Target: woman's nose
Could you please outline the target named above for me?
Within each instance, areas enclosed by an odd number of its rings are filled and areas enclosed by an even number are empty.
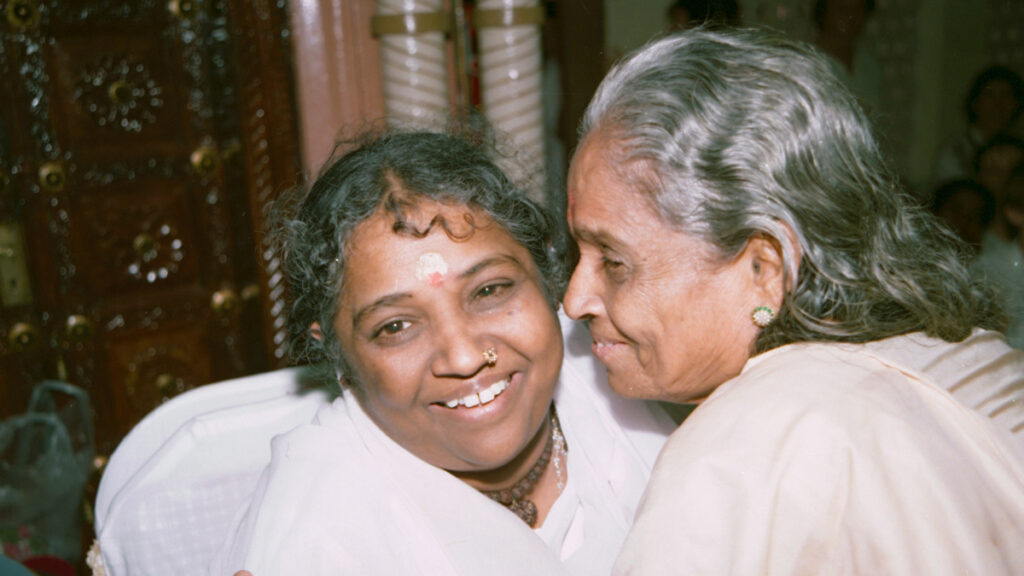
[[[481,368],[487,364],[487,359],[484,353],[491,345],[488,340],[479,335],[479,326],[475,327],[469,323],[452,319],[441,328],[436,335],[437,348],[433,365],[433,371],[436,376],[445,376],[468,377],[477,373]]]
[[[567,315],[576,320],[584,320],[594,317],[599,309],[599,299],[594,289],[596,285],[592,276],[585,268],[585,264],[581,261],[577,266],[570,279],[563,301],[563,307]]]

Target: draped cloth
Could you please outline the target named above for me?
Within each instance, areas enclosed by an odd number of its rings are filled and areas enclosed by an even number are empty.
[[[244,567],[258,576],[361,574],[430,575],[607,574],[629,527],[655,457],[674,424],[654,405],[614,397],[589,352],[590,339],[585,329],[561,317],[567,352],[554,398],[568,449],[566,486],[542,526],[535,531],[509,511],[445,471],[421,461],[383,434],[348,393],[319,410],[315,421],[273,440],[271,461],[260,480],[250,505],[239,515],[232,533],[210,568],[209,575],[224,576]]]
[[[270,438],[309,421],[331,397],[318,373],[304,368],[289,368],[201,386],[174,397],[146,416],[119,444],[104,469],[94,505],[96,542],[89,556],[95,574],[109,576],[178,576],[184,574],[201,574],[218,548],[239,507],[247,501],[271,455]]]
[[[990,333],[976,332],[968,344],[941,346],[920,335],[888,339],[888,345],[793,344],[751,358],[739,376],[720,386],[672,435],[659,458],[633,528],[616,563],[613,574],[692,574],[737,575],[862,574],[997,575],[1024,574],[1024,445],[1010,430],[1012,422],[996,420],[992,414],[961,400],[943,386],[967,387],[978,394],[999,373],[1001,362],[1021,362],[1013,353],[975,356],[975,362],[962,362],[982,349],[1006,352],[1006,346]],[[917,363],[924,372],[899,361],[900,355]]]
[[[965,406],[992,420],[998,425],[1009,430],[1018,438],[1020,445],[1024,446],[1024,351],[1012,348],[1002,334],[989,330],[977,329],[962,342],[952,343],[920,333],[884,339],[859,345],[842,345],[851,350],[862,349],[904,369],[921,373],[951,394]]]

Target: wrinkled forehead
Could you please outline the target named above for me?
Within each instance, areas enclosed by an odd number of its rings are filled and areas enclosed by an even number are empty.
[[[621,186],[638,192],[648,188],[651,184],[659,179],[656,163],[643,151],[637,141],[628,137],[625,132],[613,125],[601,127],[590,133],[580,144],[572,160],[570,169],[574,176],[584,176],[590,171],[601,170],[614,177]]]
[[[598,195],[607,196],[606,200],[629,202],[640,200],[657,213],[657,198],[663,186],[662,179],[654,161],[640,154],[614,132],[603,130],[588,136],[581,145],[573,159],[571,168],[568,195],[570,217],[575,204],[581,197]]]

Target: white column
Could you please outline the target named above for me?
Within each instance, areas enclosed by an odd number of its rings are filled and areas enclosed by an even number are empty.
[[[434,24],[447,21],[447,17],[442,11],[442,0],[378,0],[375,26],[380,42],[382,81],[388,122],[392,124],[431,127],[442,126],[448,117],[449,105],[445,40],[444,31]]]
[[[532,185],[528,190],[535,200],[545,202],[543,106],[541,88],[541,75],[542,59],[539,21],[523,16],[538,14],[537,0],[479,0],[474,20],[477,24],[481,77],[482,103],[486,117],[498,131],[509,136],[520,158],[511,166],[505,167],[515,181],[529,180]],[[492,19],[500,15],[501,21],[498,26]]]

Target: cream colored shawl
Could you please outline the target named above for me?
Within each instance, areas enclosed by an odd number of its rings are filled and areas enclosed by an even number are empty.
[[[782,347],[751,359],[740,375],[717,389],[671,437],[658,461],[635,524],[615,566],[614,574],[763,575],[912,575],[1024,575],[1024,448],[1008,427],[958,400],[933,378],[890,359],[893,351],[914,342],[891,342],[885,354],[861,345],[801,344]],[[982,356],[962,366],[960,379],[948,374],[944,384],[973,381],[966,375],[988,365]],[[973,383],[984,389],[985,377]]]
[[[534,531],[510,512],[446,472],[417,459],[383,434],[348,394],[320,410],[316,422],[274,440],[272,461],[261,479],[252,502],[210,570],[211,575],[224,576],[244,567],[258,576],[362,574],[429,575],[607,574],[629,527],[655,458],[673,424],[649,405],[614,397],[589,352],[589,337],[584,329],[562,318],[568,347],[555,399],[568,447],[568,484],[541,529]]]

